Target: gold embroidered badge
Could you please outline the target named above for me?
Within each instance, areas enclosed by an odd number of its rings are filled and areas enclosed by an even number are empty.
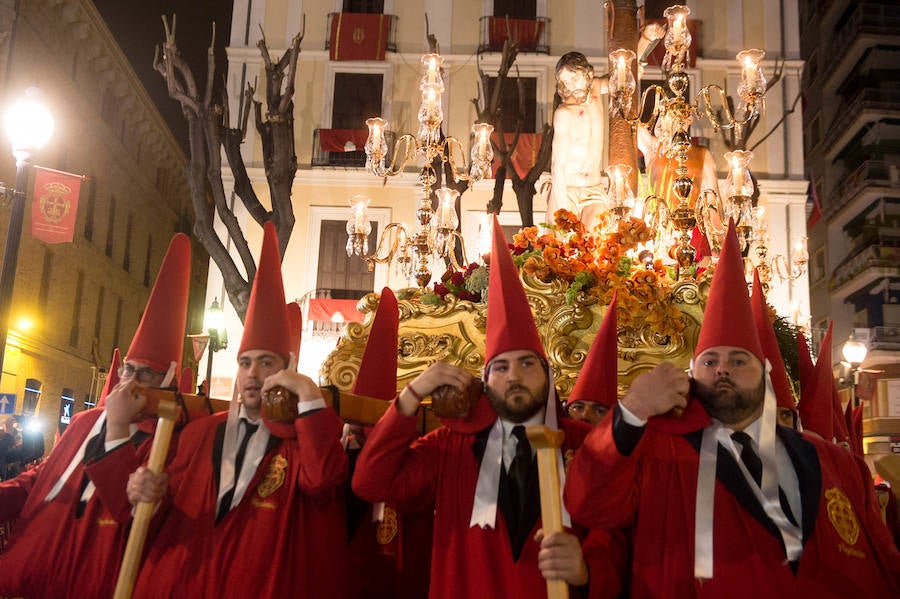
[[[381,522],[379,522],[376,531],[376,541],[382,545],[387,545],[394,539],[398,531],[398,517],[396,511],[385,505],[383,512],[383,517]]]
[[[267,471],[260,482],[257,488],[257,493],[260,497],[264,498],[271,495],[284,484],[288,462],[282,455],[276,455],[270,463]]]
[[[39,202],[40,212],[48,223],[58,223],[69,214],[71,206],[71,201],[66,197],[72,190],[67,186],[58,182],[54,182],[44,186],[45,194],[41,195]]]
[[[837,532],[844,541],[850,545],[856,544],[860,531],[860,527],[852,506],[848,498],[841,490],[835,487],[830,489],[825,492],[827,513],[830,521]]]
[[[573,449],[569,449],[564,452],[564,471],[568,474],[570,464],[573,459],[575,455],[575,451]]]

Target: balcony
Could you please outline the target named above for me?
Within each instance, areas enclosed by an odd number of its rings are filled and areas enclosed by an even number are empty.
[[[548,33],[550,19],[543,17],[539,17],[531,19],[521,19],[504,17],[484,16],[479,19],[481,32],[480,44],[477,52],[501,52],[507,37],[519,42],[519,52],[524,52],[549,54]]]
[[[894,326],[876,326],[871,329],[871,333],[869,341],[869,349],[887,349],[900,350],[900,327]]]
[[[334,12],[327,15],[327,29],[330,33],[325,42],[325,50],[329,51],[329,60],[384,60],[386,51],[397,52],[396,34],[398,17],[394,15],[363,13],[342,13]]]
[[[362,168],[366,166],[366,156],[364,148],[368,133],[366,129],[355,130],[345,129],[315,129],[313,133],[313,144],[311,160],[311,167],[329,167]],[[396,135],[391,131],[385,131],[385,138],[388,144],[388,156],[392,155]]]
[[[873,245],[844,260],[833,272],[829,286],[833,296],[843,299],[884,277],[900,277],[900,247],[892,245]]]
[[[891,45],[896,43],[896,33],[900,28],[900,7],[893,2],[880,3],[864,1],[858,3],[852,14],[843,25],[836,31],[823,56],[833,57],[836,62],[827,69],[830,78],[837,77],[840,82],[846,75],[846,71],[855,65],[862,53],[879,43]],[[883,36],[884,40],[872,39]]]
[[[829,134],[824,138],[822,147],[829,149],[824,153],[827,160],[833,160],[836,155],[843,151],[844,147],[856,134],[860,126],[865,123],[878,120],[882,117],[895,118],[900,117],[900,89],[876,89],[868,88],[861,91],[850,103],[841,105],[837,110],[833,122],[828,126]]]
[[[839,185],[831,196],[831,201],[827,207],[825,216],[829,217],[838,212],[863,190],[872,187],[898,187],[900,183],[900,173],[897,166],[884,161],[872,160],[865,161]]]

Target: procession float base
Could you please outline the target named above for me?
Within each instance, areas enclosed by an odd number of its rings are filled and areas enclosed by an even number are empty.
[[[397,291],[400,312],[397,387],[401,389],[434,362],[441,361],[456,365],[480,378],[484,362],[486,303],[461,300],[452,295],[445,296],[436,304],[422,302],[423,293],[416,288]],[[607,308],[596,296],[579,292],[570,303],[565,295],[569,284],[559,281],[544,282],[523,273],[522,282],[555,377],[556,386],[562,398],[571,392]],[[666,360],[687,369],[696,343],[708,289],[707,282],[677,282],[664,300],[676,308],[683,321],[678,333],[659,334],[659,327],[630,316],[631,326],[618,328],[618,382],[620,395],[637,375]],[[358,310],[365,315],[363,323],[349,323],[342,332],[336,347],[323,364],[320,374],[322,384],[333,385],[342,390],[350,390],[354,385],[380,295],[371,292],[359,301]]]

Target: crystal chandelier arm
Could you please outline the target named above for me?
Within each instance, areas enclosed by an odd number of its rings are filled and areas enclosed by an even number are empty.
[[[704,234],[711,240],[714,247],[718,248],[718,240],[722,238],[726,232],[725,213],[724,207],[721,198],[711,189],[705,189],[701,191],[697,201],[697,212],[701,217],[698,221]],[[720,224],[716,225],[712,218],[713,213]]]
[[[411,159],[415,159],[417,147],[415,137],[410,134],[405,134],[399,138],[395,144],[394,149],[389,166],[382,177],[395,176],[400,174]],[[401,144],[403,144],[404,150],[401,162],[397,164],[398,157]]]
[[[614,116],[619,116],[634,127],[639,124],[648,127],[660,115],[661,111],[660,106],[661,102],[661,98],[666,98],[668,94],[665,92],[664,88],[657,84],[652,84],[643,92],[636,108],[634,112],[627,115],[620,97],[616,97],[610,106]],[[642,121],[640,117],[646,111],[647,103],[647,99],[650,92],[655,90],[656,91],[652,113],[646,122]]]
[[[457,231],[453,229],[451,236],[451,242],[450,247],[455,249],[455,242],[458,241],[464,261],[467,257],[463,236]],[[456,257],[456,252],[451,249],[448,253],[450,263],[453,269],[460,271],[464,271],[466,267],[460,265]]]
[[[471,181],[468,173],[469,167],[466,162],[465,156],[465,152],[460,141],[451,135],[444,140],[444,146],[446,150],[442,155],[445,162],[449,162],[450,167],[455,181]],[[458,150],[461,164],[464,166],[460,171],[457,167],[457,163],[454,157],[454,147]]]
[[[368,256],[364,257],[368,265],[369,271],[371,271],[376,263],[381,264],[389,263],[395,255],[401,243],[407,243],[407,233],[404,225],[397,223],[390,223],[381,234],[377,247],[374,253]],[[387,240],[389,240],[390,247],[386,254],[382,256],[382,248]]]
[[[695,99],[693,106],[694,111],[699,115],[705,115],[712,125],[715,133],[720,129],[729,129],[734,128],[739,138],[742,128],[752,121],[758,114],[755,105],[749,105],[745,119],[736,119],[728,103],[728,97],[724,90],[716,84],[710,84],[703,87]],[[725,120],[720,120],[716,112],[712,110],[711,91],[717,92],[725,116]],[[703,102],[703,111],[701,114],[701,98]]]

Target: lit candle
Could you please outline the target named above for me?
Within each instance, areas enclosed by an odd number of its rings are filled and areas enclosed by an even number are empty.
[[[626,86],[626,69],[624,56],[619,56],[618,60],[617,69],[617,80],[619,90],[624,90]]]
[[[744,195],[742,191],[744,184],[744,173],[743,169],[737,161],[733,161],[732,164],[732,191],[733,195]]]
[[[683,14],[678,14],[675,19],[673,23],[673,31],[676,36],[679,37],[683,34],[684,28],[684,18],[685,18]]]

